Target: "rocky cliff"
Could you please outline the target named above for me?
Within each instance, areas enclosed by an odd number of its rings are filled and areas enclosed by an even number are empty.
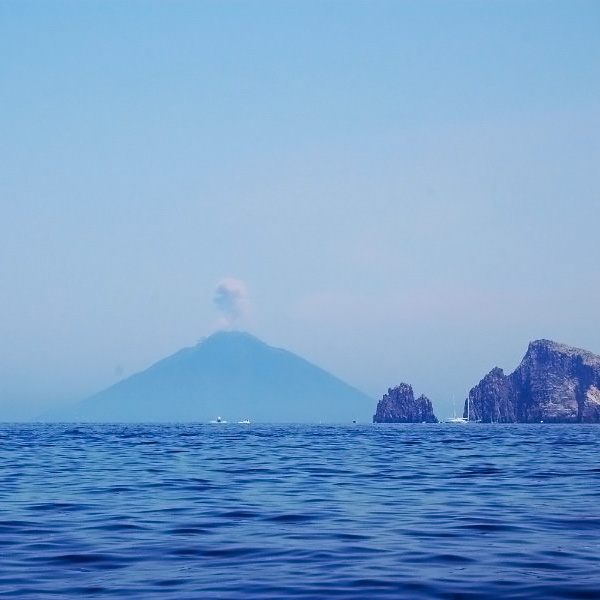
[[[531,343],[523,360],[514,372],[507,376],[500,368],[494,368],[471,390],[465,403],[464,416],[467,417],[467,402],[469,406],[471,419],[486,422],[571,422],[600,423],[600,357],[590,352],[546,340],[538,340]]]
[[[415,400],[412,387],[404,382],[395,387],[388,389],[388,391],[378,403],[375,414],[373,417],[373,423],[437,423],[438,421],[433,412],[432,403],[426,396],[422,395]]]

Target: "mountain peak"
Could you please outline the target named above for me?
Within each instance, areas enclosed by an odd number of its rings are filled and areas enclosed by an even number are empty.
[[[578,357],[585,364],[600,367],[600,356],[589,351],[553,341],[545,339],[540,339],[530,342],[525,358],[526,359],[533,356],[540,357],[552,354],[558,354],[569,358]]]
[[[213,333],[199,342],[197,346],[209,344],[237,344],[250,343],[264,346],[268,346],[267,344],[255,336],[246,331],[240,330],[235,330],[218,330]]]

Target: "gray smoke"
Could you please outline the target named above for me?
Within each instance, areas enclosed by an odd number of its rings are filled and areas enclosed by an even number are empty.
[[[234,278],[224,278],[217,284],[214,295],[214,301],[221,313],[221,317],[218,324],[220,329],[231,329],[241,324],[248,315],[249,307],[249,299],[247,289],[243,282]]]

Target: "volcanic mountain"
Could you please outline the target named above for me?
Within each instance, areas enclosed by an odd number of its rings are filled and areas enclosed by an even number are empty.
[[[370,421],[374,400],[320,368],[290,352],[269,346],[250,334],[236,331],[221,331],[210,336],[193,347],[184,349],[70,407],[47,415],[45,420],[73,422],[205,422],[219,418],[232,422],[248,419],[254,422],[335,422]]]

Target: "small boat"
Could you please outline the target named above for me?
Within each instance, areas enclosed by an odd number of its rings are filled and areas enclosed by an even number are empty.
[[[224,420],[223,420],[219,415],[216,420],[211,420],[210,423],[213,424],[224,424],[228,422]]]
[[[238,421],[238,424],[250,424],[250,420],[246,419],[244,420]]]

